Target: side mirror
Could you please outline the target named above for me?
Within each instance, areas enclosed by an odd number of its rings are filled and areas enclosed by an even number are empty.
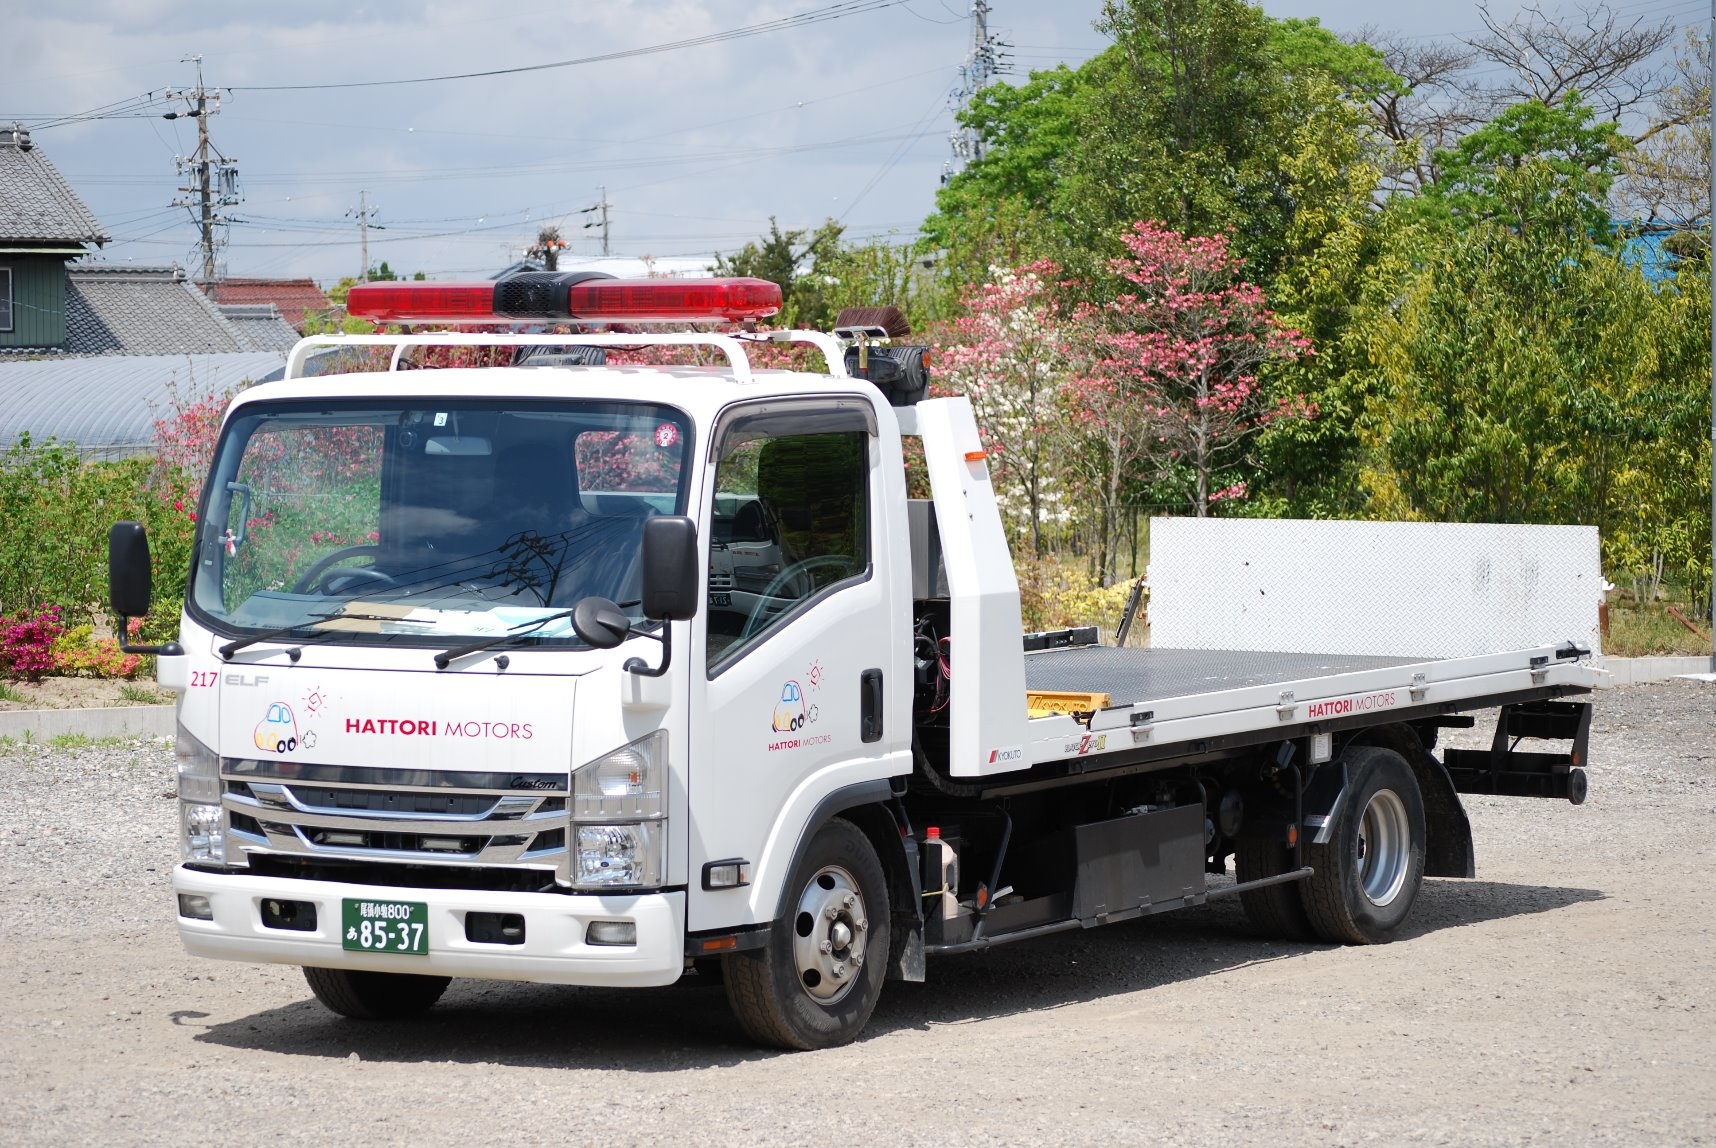
[[[685,620],[695,616],[699,607],[698,582],[699,557],[696,526],[692,519],[685,516],[656,516],[645,521],[642,542],[642,611],[647,618],[667,620]]]
[[[151,554],[146,529],[141,523],[122,521],[113,525],[109,533],[109,604],[114,613],[123,617],[141,617],[148,613],[152,591]]]
[[[596,596],[581,599],[574,608],[572,615],[572,628],[583,642],[595,649],[611,649],[620,645],[630,634],[630,618],[611,600]]]
[[[120,619],[119,645],[122,652],[174,657],[182,655],[184,651],[176,641],[159,646],[138,646],[130,643],[126,623],[127,619],[145,616],[148,612],[152,591],[151,555],[145,526],[135,522],[122,521],[115,524],[109,531],[109,606]]]

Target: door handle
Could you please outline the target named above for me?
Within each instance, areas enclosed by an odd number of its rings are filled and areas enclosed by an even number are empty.
[[[862,672],[860,678],[861,706],[861,740],[866,743],[879,741],[883,734],[883,675],[881,669],[873,668]]]

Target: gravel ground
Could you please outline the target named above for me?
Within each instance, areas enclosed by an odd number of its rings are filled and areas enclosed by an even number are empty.
[[[1427,881],[1405,938],[1367,949],[1257,941],[1231,898],[1186,912],[931,963],[928,985],[889,985],[866,1037],[848,1048],[790,1056],[752,1049],[735,1033],[721,991],[692,984],[630,992],[458,981],[433,1013],[410,1023],[368,1025],[337,1019],[316,1005],[296,970],[190,960],[176,942],[167,886],[175,851],[170,754],[160,743],[66,749],[9,746],[0,755],[0,1007],[0,1143],[561,1143],[613,1145],[658,1142],[1172,1142],[1204,1144],[1716,1144],[1716,686],[1679,681],[1599,694],[1588,804],[1469,797],[1480,879]]]

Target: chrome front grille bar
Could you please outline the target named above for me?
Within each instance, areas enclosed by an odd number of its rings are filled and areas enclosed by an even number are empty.
[[[513,866],[554,870],[560,868],[566,856],[569,777],[565,774],[487,774],[324,766],[228,759],[222,763],[222,804],[228,816],[230,840],[246,851],[330,859],[461,866]]]

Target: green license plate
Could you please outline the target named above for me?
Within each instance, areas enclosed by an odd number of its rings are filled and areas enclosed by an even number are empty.
[[[426,903],[349,899],[342,900],[342,948],[349,951],[378,952],[427,956],[429,945]]]

